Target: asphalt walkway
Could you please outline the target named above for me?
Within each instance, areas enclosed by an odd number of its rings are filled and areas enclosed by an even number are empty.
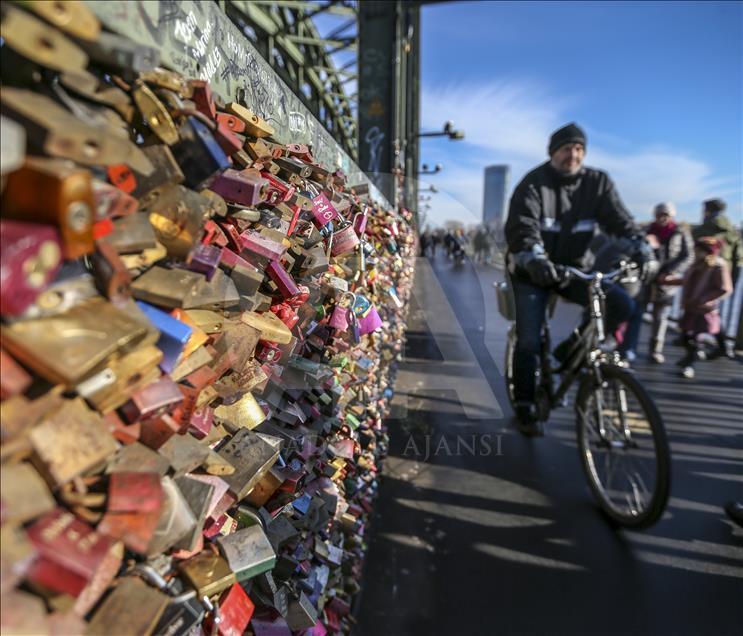
[[[441,255],[436,260],[420,260],[411,310],[406,355],[396,384],[395,411],[391,426],[391,450],[375,507],[356,635],[377,635],[570,633],[739,634],[743,623],[743,531],[732,525],[722,510],[724,501],[743,498],[743,365],[726,359],[700,364],[696,380],[682,381],[673,362],[681,356],[680,348],[667,347],[668,364],[660,367],[638,363],[637,373],[662,410],[672,446],[673,476],[671,499],[665,517],[649,531],[635,532],[613,530],[596,510],[577,455],[572,407],[553,412],[545,439],[528,440],[515,431],[500,372],[507,324],[497,313],[492,283],[500,274],[491,267],[454,266]],[[560,306],[554,321],[554,338],[568,332],[578,314],[573,306]]]

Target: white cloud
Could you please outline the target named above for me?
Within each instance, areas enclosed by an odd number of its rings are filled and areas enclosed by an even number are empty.
[[[465,215],[469,222],[478,222],[482,215],[483,171],[486,165],[505,162],[511,166],[511,188],[515,185],[527,171],[546,159],[546,147],[550,133],[571,118],[570,111],[573,101],[566,97],[558,98],[533,82],[515,81],[497,81],[484,85],[470,86],[454,84],[424,88],[422,92],[422,122],[424,130],[439,129],[445,120],[454,119],[457,127],[465,130],[466,138],[450,150],[426,151],[425,159],[431,163],[440,161],[446,165],[441,174],[430,179],[442,193],[433,197],[429,216],[435,223]],[[607,170],[614,180],[626,205],[639,220],[648,220],[653,204],[668,200],[675,202],[682,220],[695,221],[699,218],[701,201],[712,196],[727,197],[732,217],[741,219],[741,176],[715,175],[711,167],[684,148],[641,146],[611,142],[617,138],[615,131],[593,130],[589,122],[584,122],[590,131],[587,164]]]

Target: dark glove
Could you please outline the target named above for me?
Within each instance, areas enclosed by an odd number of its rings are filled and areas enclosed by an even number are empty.
[[[534,284],[544,287],[549,287],[554,285],[559,282],[560,278],[554,264],[545,256],[541,256],[530,259],[524,266]]]
[[[635,263],[642,268],[654,258],[654,251],[647,241],[642,238],[638,238],[634,240],[633,250],[630,256]]]

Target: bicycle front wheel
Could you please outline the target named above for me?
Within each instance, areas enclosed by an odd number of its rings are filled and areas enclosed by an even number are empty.
[[[507,396],[512,409],[515,411],[516,407],[515,390],[515,384],[513,362],[516,344],[516,326],[514,322],[508,330],[506,342],[506,349],[504,359],[505,372],[504,376],[506,387]]]
[[[578,444],[581,460],[591,489],[603,512],[616,524],[637,529],[649,527],[661,517],[668,501],[670,489],[670,450],[660,414],[652,399],[633,374],[627,370],[613,365],[601,365],[598,375],[588,374],[581,380],[576,401],[576,417]]]

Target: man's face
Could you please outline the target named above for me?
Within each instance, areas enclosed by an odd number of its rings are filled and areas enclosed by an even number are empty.
[[[660,214],[656,215],[656,221],[660,227],[667,226],[670,220],[670,216],[666,214]]]
[[[585,156],[585,149],[583,145],[579,143],[570,143],[560,147],[551,155],[551,165],[558,173],[566,175],[572,175],[577,173],[580,169]]]

